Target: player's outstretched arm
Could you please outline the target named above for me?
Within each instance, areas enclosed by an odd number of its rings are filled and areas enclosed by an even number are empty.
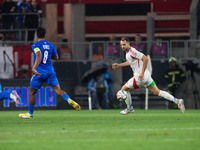
[[[142,73],[143,72],[144,73],[147,67],[148,62],[149,60],[147,56],[143,55],[142,59],[143,63]]]
[[[143,55],[142,59],[143,63],[143,67],[141,73],[140,73],[138,78],[141,80],[143,79],[145,71],[147,67],[148,62],[149,60],[147,56]]]
[[[126,61],[126,62],[118,64],[119,63],[116,63],[112,64],[112,69],[115,69],[121,67],[129,66],[130,65],[128,61]]]
[[[41,62],[42,59],[41,52],[42,51],[38,51],[34,54],[36,54],[36,59],[34,65],[32,69],[32,71],[35,75],[40,76],[41,74],[36,71],[36,70],[38,66]]]

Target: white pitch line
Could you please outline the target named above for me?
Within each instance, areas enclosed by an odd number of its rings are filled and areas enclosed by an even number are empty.
[[[142,138],[137,138],[117,139],[90,139],[86,138],[88,139],[75,139],[77,140],[71,139],[65,139],[67,140],[61,139],[57,140],[53,140],[52,143],[64,143],[81,142],[85,143],[86,142],[91,143],[95,142],[93,143],[101,142],[105,143],[108,142],[106,143],[117,142],[137,142],[135,141],[139,142],[144,141],[144,139]],[[170,143],[176,143],[180,141],[197,141],[200,139],[194,138],[184,138],[184,140],[180,138],[163,138],[159,140],[160,141]],[[19,140],[0,140],[0,143],[21,143],[21,141]],[[26,143],[36,143],[39,141],[33,140],[30,140],[26,141]],[[145,139],[148,141],[152,142],[156,142],[158,141],[157,139],[153,139],[149,138],[150,139]]]
[[[167,131],[174,130],[178,131],[187,130],[200,130],[200,127],[196,127],[192,128],[166,128],[158,129],[154,128],[144,129],[143,128],[139,129],[117,129],[106,131],[108,130],[102,130],[104,129],[100,130],[66,130],[62,131],[64,130],[56,131],[32,131],[34,132],[29,131],[15,132],[17,131],[13,132],[4,132],[0,131],[0,134],[8,135],[19,134],[28,134],[26,135],[33,134],[52,134],[69,133],[77,133],[81,132],[88,133],[96,133],[101,132],[99,133],[108,132],[108,133],[115,132],[113,133],[120,132],[141,132],[146,131],[144,132],[151,131]]]
[[[21,141],[19,140],[0,140],[0,143],[19,143]]]

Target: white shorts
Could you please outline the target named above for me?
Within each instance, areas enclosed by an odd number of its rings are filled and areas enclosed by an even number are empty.
[[[126,84],[128,88],[133,89],[139,89],[139,87],[147,87],[153,82],[153,78],[152,80],[151,76],[145,76],[147,77],[144,76],[143,80],[139,80],[138,77],[139,76],[134,76],[128,80]]]

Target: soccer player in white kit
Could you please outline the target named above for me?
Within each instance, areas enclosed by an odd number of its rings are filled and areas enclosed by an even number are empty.
[[[147,69],[148,60],[149,60],[147,56],[146,56],[142,53],[138,51],[134,48],[130,46],[130,43],[128,38],[124,37],[123,36],[120,42],[120,43],[122,50],[126,52],[126,62],[118,64],[119,63],[116,63],[112,64],[112,68],[115,69],[120,67],[129,66],[132,68],[134,76],[128,80],[128,82],[124,85],[122,86],[121,90],[127,92],[127,97],[125,101],[127,105],[127,107],[126,109],[121,111],[120,113],[124,115],[128,114],[129,113],[134,112],[133,106],[132,105],[132,101],[130,91],[134,89],[136,89],[136,90],[141,87],[145,87],[149,89],[154,95],[162,97],[177,104],[182,113],[184,113],[185,109],[184,103],[183,99],[178,99],[173,96],[167,92],[165,91],[159,90],[154,81],[151,77],[151,75],[149,71]]]

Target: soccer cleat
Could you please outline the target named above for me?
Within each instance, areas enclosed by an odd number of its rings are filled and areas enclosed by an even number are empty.
[[[183,99],[178,99],[178,104],[177,102],[178,107],[181,111],[183,114],[185,112],[185,108]]]
[[[19,105],[21,102],[21,98],[20,97],[14,89],[12,92],[12,94],[16,97],[16,101],[15,102]]]
[[[33,118],[33,115],[28,114],[30,113],[26,113],[24,114],[19,114],[19,117],[23,119],[28,119]]]
[[[81,108],[79,104],[74,101],[70,99],[69,98],[68,103],[77,110],[79,110],[77,111],[81,110]]]
[[[20,103],[17,99],[13,100],[15,99],[12,100],[18,105],[20,105]]]
[[[127,108],[121,111],[120,114],[125,115],[127,115],[129,113],[133,113],[134,111],[133,106],[130,107],[132,108]]]

